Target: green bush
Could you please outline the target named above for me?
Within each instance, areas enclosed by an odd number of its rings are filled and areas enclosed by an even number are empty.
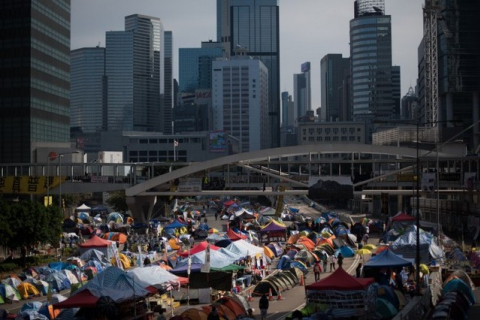
[[[12,272],[20,268],[16,263],[1,263],[0,266],[0,272]]]

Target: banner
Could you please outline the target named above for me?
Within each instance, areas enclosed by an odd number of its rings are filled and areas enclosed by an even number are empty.
[[[426,191],[432,191],[435,189],[436,177],[436,173],[423,173],[421,177],[421,190]]]
[[[222,153],[227,151],[227,147],[226,134],[224,131],[217,131],[213,132],[209,132],[209,151],[213,153]]]
[[[48,189],[52,189],[56,187],[60,184],[60,176],[51,176],[47,178],[46,176],[34,177],[36,176],[8,176],[6,177],[0,177],[0,194],[28,194],[32,195],[39,194],[44,194],[48,193]],[[62,176],[62,181],[63,183],[67,177]]]

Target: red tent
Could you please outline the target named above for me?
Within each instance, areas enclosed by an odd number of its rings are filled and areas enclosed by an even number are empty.
[[[416,218],[405,213],[400,213],[392,218],[393,223],[394,222],[401,221],[414,221],[415,219]]]
[[[54,304],[52,308],[56,309],[77,308],[86,307],[88,308],[95,307],[97,302],[99,298],[93,296],[89,290],[85,290],[76,294],[61,302]]]
[[[223,203],[223,205],[228,207],[234,204],[235,202],[233,200],[229,200],[229,201]]]
[[[230,240],[235,241],[243,239],[247,239],[247,236],[239,233],[234,232],[232,229],[228,229],[226,233]]]
[[[202,241],[204,242],[201,242],[195,246],[190,250],[190,255],[192,255],[202,251],[206,250],[208,243],[207,241]],[[184,251],[178,254],[183,257],[189,256],[188,255],[188,251]],[[210,249],[213,250],[217,250],[221,248],[211,244],[210,245]]]
[[[343,268],[339,268],[330,275],[330,276],[310,285],[306,286],[306,290],[336,290],[340,291],[359,290],[364,290],[366,287],[374,282],[374,278],[355,278],[348,274]]]
[[[83,248],[90,248],[107,247],[111,245],[111,242],[107,240],[101,238],[97,236],[94,236],[92,237],[84,243],[80,244],[79,246]]]

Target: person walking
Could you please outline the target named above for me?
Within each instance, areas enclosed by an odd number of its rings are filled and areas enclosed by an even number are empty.
[[[318,261],[316,262],[315,263],[313,269],[315,277],[315,282],[318,282],[320,279],[320,274],[322,270],[321,266],[319,261]]]
[[[334,254],[333,253],[330,257],[330,272],[331,272],[336,269],[335,263],[336,265],[336,260],[337,260]]]
[[[218,218],[218,211],[215,211],[215,219],[217,222]]]
[[[325,254],[322,260],[323,262],[323,272],[327,272],[327,264],[328,254],[325,253]]]
[[[269,301],[266,294],[264,293],[260,299],[259,302],[259,308],[261,312],[261,320],[262,320],[266,319],[269,306]],[[209,318],[208,320],[210,320]]]
[[[338,254],[337,261],[338,259],[338,264],[339,268],[342,268],[343,262],[344,257],[343,256],[341,252]]]

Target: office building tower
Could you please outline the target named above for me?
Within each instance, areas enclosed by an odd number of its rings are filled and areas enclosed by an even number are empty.
[[[392,94],[394,102],[394,109],[393,113],[392,118],[400,119],[400,115],[401,95],[401,79],[400,66],[392,66]]]
[[[414,90],[411,86],[407,93],[401,100],[401,119],[406,120],[414,120],[418,119],[418,99]]]
[[[385,13],[385,0],[356,0],[354,4],[355,8],[355,18],[362,15],[380,14],[384,15]]]
[[[269,141],[268,136],[270,132],[268,114],[268,70],[264,64],[260,61],[251,59],[248,57],[236,57],[229,60],[218,60],[213,62],[213,81],[212,90],[213,112],[213,131],[224,131],[239,142],[239,152],[246,152],[268,148]]]
[[[223,1],[217,9],[217,21],[221,21],[221,40],[223,44],[229,46],[225,53],[227,57],[235,54],[235,49],[248,50],[248,55],[255,59],[261,60],[268,69],[269,81],[269,107],[268,114],[270,119],[270,123],[269,127],[272,132],[268,135],[271,139],[270,147],[278,147],[280,143],[280,60],[279,51],[280,47],[279,30],[279,9],[278,0],[230,0]],[[229,1],[229,10],[226,9],[227,3]]]
[[[214,47],[202,44],[202,48],[179,48],[179,88],[180,92],[188,92],[193,93],[197,89],[202,89],[211,88],[212,74],[212,62],[218,58],[222,57],[222,47],[216,42]]]
[[[357,121],[363,118],[373,119],[390,118],[394,117],[395,107],[393,96],[392,73],[392,52],[391,29],[391,17],[387,15],[382,15],[378,14],[374,15],[364,14],[350,21],[350,43],[351,65],[352,89],[353,119]]]
[[[107,128],[106,121],[107,104],[106,97],[105,58],[105,48],[99,47],[93,47],[89,48],[82,48],[71,51],[71,93],[70,97],[71,103],[70,113],[71,121],[71,129],[79,133],[94,133]]]
[[[108,105],[107,122],[109,131],[160,131],[161,99],[160,95],[164,93],[164,87],[160,75],[164,73],[163,27],[159,18],[136,14],[125,17],[125,31],[110,31],[106,33],[106,72],[108,84]]]
[[[342,57],[342,54],[327,54],[320,60],[320,65],[321,101],[321,108],[320,117],[321,121],[325,121],[329,122],[334,121],[348,121],[349,119],[347,115],[349,113],[347,109],[349,105],[343,103],[343,84],[350,71],[350,59]]]
[[[163,36],[164,40],[164,44],[163,48],[164,52],[163,66],[163,78],[164,90],[162,98],[162,106],[160,116],[160,125],[161,123],[160,131],[166,134],[172,134],[173,132],[172,126],[173,98],[173,36],[172,31],[165,31]]]
[[[296,113],[297,118],[304,116],[308,110],[311,110],[311,83],[310,66],[310,62],[306,62],[301,65],[301,74],[294,74],[294,101]]]
[[[70,125],[70,9],[70,0],[6,0],[0,2],[0,65],[1,70],[0,75],[0,163],[15,163],[46,162],[48,153],[43,154],[39,149],[44,148],[52,149],[69,147]]]

